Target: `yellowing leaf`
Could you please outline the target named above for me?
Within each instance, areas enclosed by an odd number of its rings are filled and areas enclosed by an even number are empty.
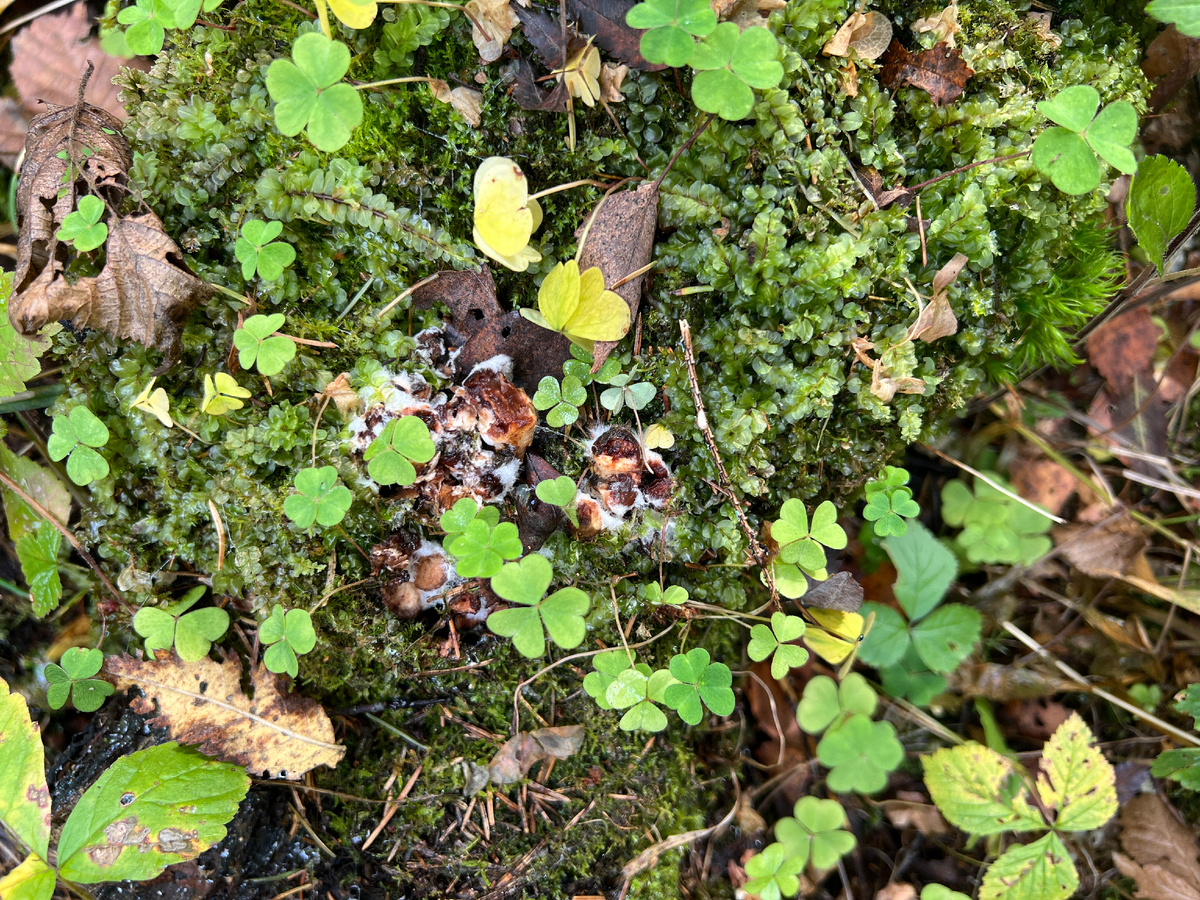
[[[1037,784],[1038,794],[1044,805],[1057,810],[1055,825],[1060,831],[1080,831],[1100,828],[1117,812],[1118,806],[1114,783],[1115,775],[1113,767],[1093,745],[1094,738],[1078,713],[1073,713],[1054,733],[1044,747],[1040,777]]]
[[[365,3],[357,3],[352,0],[327,0],[329,7],[336,17],[347,27],[355,29],[364,29],[370,26],[376,18],[377,12],[377,5],[375,0],[369,0]]]
[[[869,621],[857,613],[838,610],[811,609],[807,610],[821,627],[807,629],[802,639],[814,653],[833,665],[843,664],[843,670],[848,670],[866,633],[870,627],[873,617]]]
[[[941,749],[922,759],[926,785],[931,797],[947,821],[971,835],[980,836],[1008,831],[1021,832],[1041,830],[1048,827],[1040,814],[1031,805],[1024,785],[1010,760],[991,749],[971,740],[957,747]]]
[[[628,332],[630,325],[630,311],[625,301],[614,292],[605,289],[603,275],[598,267],[592,267],[581,274],[575,259],[555,266],[545,278],[539,290],[537,310],[521,309],[522,316],[541,326],[563,334],[575,343],[590,350],[594,341],[617,341]]]
[[[645,435],[645,446],[650,449],[669,449],[674,446],[675,440],[674,434],[664,426],[658,423],[650,425],[646,430]]]
[[[25,699],[19,694],[10,692],[6,683],[0,679],[0,759],[4,760],[0,768],[0,822],[27,848],[42,859],[47,858],[50,833],[51,807],[45,774],[43,745],[36,725],[31,721]]]
[[[601,91],[599,81],[601,63],[599,51],[589,40],[587,44],[569,59],[563,69],[554,73],[564,82],[571,96],[580,99],[589,107],[593,107],[600,96]]]
[[[0,881],[0,900],[48,900],[53,896],[56,879],[56,873],[42,858],[35,854],[30,854],[15,868],[9,871]]]
[[[169,399],[164,389],[160,388],[153,389],[155,377],[152,377],[146,386],[132,403],[132,407],[154,416],[165,426],[169,428],[174,424],[169,414]]]
[[[220,372],[215,375],[215,383],[213,376],[204,375],[204,395],[200,409],[207,414],[215,416],[243,408],[242,399],[251,397],[251,392],[241,387],[235,379],[227,373]]]
[[[541,254],[529,246],[531,235],[541,223],[542,215],[540,207],[535,200],[530,200],[525,176],[513,160],[502,157],[489,157],[479,166],[474,179],[474,197],[475,203],[473,236],[476,243],[487,256],[515,271],[522,272],[531,264],[541,260]]]

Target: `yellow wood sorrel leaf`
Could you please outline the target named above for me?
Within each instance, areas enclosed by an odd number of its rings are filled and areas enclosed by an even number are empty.
[[[598,267],[592,267],[581,274],[575,259],[555,266],[545,278],[539,290],[538,310],[521,309],[522,316],[541,326],[561,333],[574,342],[590,350],[594,341],[617,341],[628,332],[630,325],[630,311],[625,301],[614,292],[605,289],[603,275]]]
[[[541,260],[540,253],[529,246],[530,237],[542,221],[542,212],[536,200],[530,200],[525,176],[513,160],[502,157],[490,157],[481,164],[474,177],[474,241],[486,255],[514,271],[525,271],[530,264]]]
[[[564,69],[555,72],[565,83],[571,95],[581,100],[589,107],[593,107],[600,96],[599,76],[601,67],[600,53],[589,41],[583,48],[568,60]]]
[[[360,30],[369,27],[375,19],[377,14],[377,4],[372,0],[368,0],[364,3],[358,3],[353,0],[327,0],[329,7],[337,18],[347,27]]]

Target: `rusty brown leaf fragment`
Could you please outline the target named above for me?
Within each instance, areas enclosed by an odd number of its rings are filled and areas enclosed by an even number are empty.
[[[963,92],[966,82],[975,72],[963,62],[960,51],[943,42],[917,54],[912,54],[894,39],[881,59],[882,69],[880,75],[881,83],[891,91],[907,85],[920,88],[929,94],[935,105],[944,106],[956,100]]]
[[[495,755],[489,764],[489,773],[493,782],[497,784],[510,784],[518,781],[526,775],[534,764],[545,759],[565,759],[575,754],[582,745],[585,733],[582,725],[572,725],[541,728],[531,732],[522,732],[508,740]]]

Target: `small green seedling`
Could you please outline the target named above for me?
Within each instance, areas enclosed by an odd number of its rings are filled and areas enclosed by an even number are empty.
[[[243,408],[243,401],[251,396],[251,392],[240,386],[232,376],[224,372],[217,372],[215,376],[205,375],[203,385],[203,396],[201,404],[201,411],[208,415],[219,416]]]
[[[1185,788],[1192,791],[1200,791],[1200,747],[1167,750],[1159,754],[1152,765],[1151,774],[1157,777],[1169,778],[1178,782]],[[1200,684],[1191,684],[1181,693],[1173,708],[1179,712],[1200,719]]]
[[[285,315],[278,314],[256,315],[246,319],[242,326],[234,332],[233,342],[239,353],[239,363],[245,370],[257,364],[258,371],[265,376],[277,376],[296,355],[296,344],[290,338],[275,334],[284,323]]]
[[[579,418],[579,408],[586,402],[587,394],[582,384],[576,377],[568,375],[563,378],[560,386],[559,382],[551,376],[543,377],[532,399],[535,408],[542,411],[549,410],[547,414],[547,422],[551,427],[558,428],[574,423]]]
[[[735,706],[731,670],[724,663],[712,662],[709,652],[702,648],[694,648],[687,653],[674,655],[669,664],[670,674],[679,682],[666,687],[663,696],[665,704],[676,711],[688,725],[697,725],[703,717],[703,707],[707,707],[715,715],[724,717],[732,713]]]
[[[337,470],[332,466],[305,468],[296,474],[294,482],[297,493],[286,498],[283,505],[284,512],[299,528],[309,528],[315,523],[327,527],[339,525],[353,502],[353,493],[338,480]]]
[[[625,406],[639,411],[649,404],[655,397],[657,390],[652,383],[644,382],[630,383],[633,376],[629,374],[616,374],[606,382],[614,386],[603,391],[600,396],[600,405],[614,414],[620,413]]]
[[[278,221],[263,221],[250,219],[243,224],[240,235],[235,244],[235,256],[241,264],[243,277],[247,281],[257,273],[264,281],[276,281],[282,274],[284,269],[293,263],[296,256],[294,248],[286,242],[274,242],[282,232],[282,223]]]
[[[143,637],[146,650],[154,659],[154,651],[170,649],[173,645],[180,658],[187,662],[196,662],[208,654],[212,643],[221,639],[229,628],[230,616],[223,608],[210,607],[187,612],[205,594],[205,586],[197,586],[188,591],[180,601],[162,608],[144,607],[135,614],[133,624],[135,631]]]
[[[544,479],[535,486],[535,494],[540,501],[565,508],[572,504],[576,497],[577,491],[577,486],[574,480],[568,476],[559,476],[553,479]]]
[[[67,458],[66,471],[71,480],[78,485],[85,486],[109,474],[109,464],[94,448],[103,447],[109,441],[109,431],[102,421],[86,407],[76,406],[66,415],[56,415],[52,422],[52,433],[47,442],[47,451],[53,462]]]
[[[609,708],[625,711],[619,723],[622,730],[656,732],[662,731],[667,725],[667,718],[657,704],[666,704],[665,692],[675,684],[675,678],[668,669],[651,670],[646,664],[637,664],[619,672],[604,694]]]
[[[440,518],[439,523],[442,530],[450,537],[462,534],[473,521],[479,520],[494,528],[499,524],[500,513],[498,508],[491,506],[480,507],[473,498],[463,498],[455,502],[454,506],[444,512]]]
[[[746,861],[745,870],[749,879],[743,887],[747,894],[754,895],[763,900],[778,900],[782,897],[794,897],[799,891],[799,876],[804,864],[799,858],[789,855],[781,843],[773,843]]]
[[[1164,274],[1165,255],[1170,243],[1187,225],[1195,208],[1197,196],[1196,187],[1187,169],[1167,156],[1149,156],[1140,163],[1130,185],[1126,205],[1128,223],[1139,243],[1159,272],[1160,276]]]
[[[806,663],[809,655],[807,650],[789,642],[799,639],[805,632],[806,626],[802,618],[777,611],[772,614],[770,627],[764,624],[755,624],[751,630],[751,637],[748,648],[748,657],[757,662],[772,657],[771,674],[774,679],[781,680],[785,677],[790,669],[800,667]]]
[[[569,352],[573,358],[565,362],[563,366],[564,376],[575,378],[584,388],[594,382],[603,383],[610,383],[611,379],[620,372],[620,360],[614,356],[609,356],[594,376],[591,370],[594,360],[592,353],[577,344],[573,343],[569,347]]]
[[[816,871],[826,870],[836,865],[838,860],[856,847],[855,835],[847,830],[848,822],[844,808],[835,800],[806,796],[799,799],[794,806],[794,816],[778,820],[774,827],[776,840],[783,845],[788,856],[801,861],[801,869],[810,862]]]
[[[59,240],[72,243],[78,252],[88,252],[104,245],[108,232],[107,225],[100,221],[105,211],[105,204],[100,198],[90,195],[79,197],[75,210],[65,216],[57,234]]]
[[[191,860],[226,836],[225,824],[233,818],[249,787],[249,777],[241,766],[212,760],[173,742],[139,750],[118,759],[80,796],[60,832],[54,865],[50,865],[51,803],[45,772],[42,739],[31,719],[25,701],[0,680],[0,776],[0,822],[28,852],[26,858],[0,880],[0,896],[14,900],[52,900],[58,879],[75,884],[152,879],[170,864]]]
[[[491,588],[497,595],[516,606],[491,613],[487,620],[488,629],[499,635],[512,638],[514,647],[524,656],[534,658],[544,655],[546,632],[556,645],[564,649],[573,649],[581,644],[586,632],[584,617],[590,605],[588,595],[578,588],[570,587],[561,589],[548,596],[544,596],[554,576],[550,562],[538,554],[529,554],[518,562],[505,564],[491,580]]]
[[[695,46],[695,37],[705,37],[717,27],[716,15],[707,0],[647,0],[630,9],[626,15],[626,24],[635,29],[646,29],[640,39],[640,52],[648,62],[677,68],[687,65]]]
[[[688,601],[689,593],[686,588],[676,585],[670,585],[665,590],[656,582],[650,582],[639,588],[639,595],[646,601],[654,605],[665,605],[680,606]]]
[[[263,661],[269,671],[279,674],[287,674],[294,678],[298,675],[298,657],[311,651],[316,646],[316,636],[309,613],[302,609],[292,609],[285,612],[280,604],[273,607],[269,616],[259,627],[259,642],[268,647],[263,656]]]
[[[802,730],[813,735],[819,735],[827,729],[834,730],[853,715],[873,716],[878,703],[878,695],[862,675],[852,671],[839,684],[826,675],[815,676],[808,681],[797,710],[797,720]]]
[[[835,728],[828,731],[818,744],[817,759],[830,770],[827,779],[828,788],[837,793],[855,792],[866,794],[874,793],[886,787],[889,773],[897,768],[904,759],[904,750],[891,723],[872,721],[868,715],[855,714]]]
[[[367,448],[364,454],[369,476],[381,485],[397,484],[403,486],[411,485],[416,479],[415,463],[422,464],[430,461],[437,451],[427,425],[417,416],[405,416],[388,422],[380,433]]]
[[[445,549],[457,558],[456,573],[463,578],[491,577],[497,574],[506,560],[514,560],[521,556],[523,549],[517,526],[513,523],[507,522],[492,526],[480,518],[473,518],[463,531],[445,543]]]
[[[783,76],[783,68],[779,60],[778,40],[767,28],[748,28],[743,32],[733,22],[725,22],[718,25],[694,47],[689,63],[697,72],[692,85],[693,102],[702,110],[732,121],[743,119],[751,112],[754,104],[754,89],[776,88]]]
[[[274,112],[276,126],[285,136],[293,136],[305,131],[310,142],[319,150],[330,152],[338,150],[349,141],[352,131],[361,123],[363,111],[362,100],[355,88],[341,81],[349,69],[351,55],[347,45],[332,40],[320,32],[309,32],[298,37],[292,47],[292,60],[275,59],[268,69],[266,79],[268,92],[276,104]]]
[[[103,652],[93,648],[88,649],[73,647],[64,652],[58,665],[51,663],[45,667],[44,675],[49,685],[47,692],[47,702],[52,709],[63,708],[69,697],[77,710],[81,712],[93,712],[100,708],[106,698],[115,692],[113,685],[101,679],[94,678],[103,665]]]
[[[926,784],[931,798],[948,822],[975,837],[1006,833],[1049,832],[1029,844],[1013,844],[987,867],[978,895],[981,900],[1017,900],[1023,898],[1066,900],[1079,887],[1078,874],[1060,834],[1101,828],[1118,810],[1114,768],[1093,745],[1094,737],[1076,712],[1053,733],[1043,750],[1036,783],[1010,759],[973,741],[922,757]],[[1028,789],[1034,783],[1042,811],[1034,805]]]
[[[942,493],[942,517],[947,524],[964,529],[956,536],[955,543],[970,562],[1015,565],[1029,565],[1051,549],[1051,540],[1046,534],[1054,523],[1050,517],[1007,495],[992,485],[1000,485],[1011,491],[1011,487],[994,472],[985,472],[986,479],[975,478],[974,492],[962,481],[957,479],[946,483]]]
[[[909,479],[909,473],[903,468],[886,466],[880,478],[867,483],[865,490],[865,504],[863,516],[872,526],[874,533],[879,537],[904,535],[908,529],[905,519],[912,519],[920,514],[920,507],[912,498],[912,491],[905,486]]]
[[[1129,685],[1128,691],[1131,698],[1146,712],[1154,713],[1162,703],[1163,693],[1160,687],[1155,684],[1140,684]]]
[[[1097,156],[1124,173],[1131,174],[1137,170],[1137,161],[1130,148],[1137,134],[1138,116],[1132,104],[1125,101],[1114,102],[1100,109],[1100,93],[1089,85],[1074,85],[1064,89],[1054,97],[1038,104],[1038,111],[1057,124],[1039,134],[1032,147],[1032,162],[1038,170],[1049,177],[1056,187],[1068,194],[1085,194],[1099,186],[1101,170]]]

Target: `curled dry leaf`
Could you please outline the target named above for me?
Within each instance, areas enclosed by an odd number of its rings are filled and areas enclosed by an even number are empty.
[[[511,738],[503,745],[490,762],[488,768],[492,783],[509,784],[517,782],[527,774],[534,764],[545,759],[566,759],[578,752],[583,742],[585,731],[582,725],[572,725],[541,728],[531,732],[522,732]]]
[[[1200,900],[1200,865],[1197,861],[1197,841],[1191,829],[1180,822],[1175,812],[1157,794],[1140,794],[1123,805],[1120,813],[1121,843],[1127,855],[1113,853],[1114,863],[1122,874],[1135,880],[1138,886],[1138,897],[1153,900]]]
[[[878,12],[873,11],[865,13],[854,12],[824,46],[821,52],[826,56],[849,57],[852,50],[859,59],[870,60],[878,59],[887,50],[892,38],[892,24],[886,16]]]
[[[346,748],[335,743],[331,722],[321,706],[309,698],[282,693],[280,678],[259,665],[252,674],[253,700],[241,691],[242,668],[236,656],[228,656],[220,663],[206,657],[194,663],[184,663],[174,652],[168,657],[160,654],[158,659],[143,661],[127,655],[106,658],[105,671],[118,689],[137,688],[144,694],[131,702],[131,708],[143,715],[155,714],[149,725],[166,728],[172,740],[197,745],[201,752],[245,767],[252,774],[296,780],[317,765],[337,766]]]
[[[602,101],[609,103],[623,102],[624,98],[621,87],[625,78],[630,70],[628,65],[622,64],[614,64],[606,62],[602,64],[599,79]]]
[[[935,105],[943,106],[957,99],[963,92],[966,82],[975,72],[963,62],[959,49],[948,47],[945,42],[939,43],[932,48],[913,55],[894,39],[881,59],[882,69],[880,76],[882,84],[891,91],[907,85],[920,88],[929,94]]]
[[[919,18],[912,23],[912,30],[917,34],[932,32],[940,43],[944,41],[949,48],[956,48],[955,36],[959,31],[957,0],[953,0],[950,4],[935,16]]]
[[[577,23],[582,34],[593,35],[595,43],[608,55],[632,68],[647,71],[655,71],[666,67],[648,63],[640,54],[640,40],[641,32],[626,25],[626,15],[639,0],[566,0],[566,9],[569,20]],[[561,61],[550,67],[556,69],[561,66]]]
[[[1051,50],[1057,49],[1062,43],[1062,38],[1051,31],[1052,19],[1052,12],[1029,12],[1027,15],[1032,33],[1040,40],[1046,43]]]
[[[477,90],[465,87],[450,88],[447,82],[440,79],[431,79],[429,84],[434,97],[441,102],[451,105],[473,127],[479,127],[481,120],[482,93]]]
[[[321,394],[317,395],[318,399],[328,398],[334,403],[340,414],[345,418],[353,411],[363,405],[363,402],[352,386],[349,377],[349,373],[341,373],[326,385]]]
[[[520,22],[510,5],[510,0],[469,0],[465,8],[471,19],[472,27],[472,39],[478,49],[483,63],[491,63],[499,58],[504,47],[511,37],[513,30]],[[480,24],[486,29],[487,34],[480,30]]]
[[[957,330],[957,320],[945,293],[969,260],[964,254],[958,253],[934,275],[933,292],[930,302],[920,310],[918,317],[909,330],[909,339],[929,342],[955,334]]]

